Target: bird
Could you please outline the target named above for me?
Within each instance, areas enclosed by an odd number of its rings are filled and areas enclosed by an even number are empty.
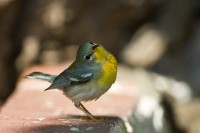
[[[87,115],[90,119],[96,121],[96,118],[84,107],[82,103],[94,100],[96,100],[106,92],[107,92],[112,85],[116,80],[117,72],[117,61],[114,55],[107,51],[103,46],[96,43],[90,42],[86,42],[79,46],[79,47],[76,54],[76,58],[72,64],[58,75],[48,74],[41,72],[33,72],[25,76],[25,78],[32,79],[42,80],[51,83],[51,84],[48,88],[44,89],[46,90],[58,89],[64,92],[62,93],[73,102],[76,108],[77,108]]]

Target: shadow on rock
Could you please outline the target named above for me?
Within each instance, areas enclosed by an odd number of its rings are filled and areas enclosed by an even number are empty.
[[[35,123],[35,125],[30,127],[26,127],[23,129],[19,131],[22,132],[30,133],[41,132],[54,132],[71,133],[78,132],[83,133],[87,132],[88,133],[127,133],[126,128],[122,119],[114,116],[96,116],[97,121],[92,121],[89,117],[85,116],[69,115],[67,116],[63,116],[48,118],[43,120],[39,123]]]

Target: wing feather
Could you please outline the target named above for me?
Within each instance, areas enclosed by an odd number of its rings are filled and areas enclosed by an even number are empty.
[[[68,69],[64,71],[58,75],[50,86],[46,89],[45,90],[60,88],[66,88],[73,85],[86,82],[90,80],[91,80],[91,79],[93,75],[93,74],[90,70],[80,69],[73,71],[69,71]]]

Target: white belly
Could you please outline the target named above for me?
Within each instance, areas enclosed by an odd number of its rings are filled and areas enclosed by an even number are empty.
[[[89,81],[91,82],[89,82],[85,84],[77,85],[64,89],[64,94],[70,99],[74,102],[85,101],[95,100],[97,99],[108,90],[111,86],[112,85],[105,85],[101,84],[94,82],[96,83]]]

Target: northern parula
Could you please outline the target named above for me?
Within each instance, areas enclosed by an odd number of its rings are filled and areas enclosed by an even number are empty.
[[[55,89],[59,89],[63,91],[65,96],[72,100],[75,106],[82,111],[93,120],[96,120],[94,116],[85,108],[81,102],[91,101],[92,100],[96,100],[109,89],[114,82],[115,82],[117,73],[117,60],[112,54],[105,50],[103,46],[95,43],[90,43],[88,42],[83,44],[79,47],[77,52],[75,61],[66,69],[58,75],[44,74],[46,73],[37,72],[33,72],[30,74],[25,76],[26,78],[43,80],[52,83],[46,90]]]

